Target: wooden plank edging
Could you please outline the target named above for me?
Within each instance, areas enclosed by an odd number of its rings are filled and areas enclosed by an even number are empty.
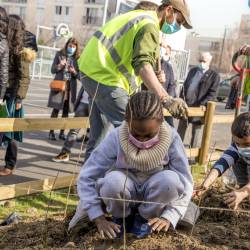
[[[60,176],[56,179],[56,183],[54,178],[48,178],[41,180],[37,180],[26,182],[16,184],[8,185],[4,185],[0,186],[0,201],[28,195],[48,191],[57,189],[66,188],[70,186],[70,185],[72,181],[72,186],[76,185],[77,179],[77,175],[70,175],[64,176]]]

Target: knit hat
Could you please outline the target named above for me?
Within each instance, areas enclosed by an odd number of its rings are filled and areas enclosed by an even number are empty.
[[[168,124],[164,122],[160,127],[159,136],[160,142],[151,148],[149,149],[138,149],[135,145],[130,142],[129,137],[129,129],[128,125],[125,121],[120,128],[119,134],[120,144],[122,149],[124,153],[126,162],[132,167],[138,170],[143,172],[147,172],[160,167],[167,153],[172,140],[172,132],[171,128]]]

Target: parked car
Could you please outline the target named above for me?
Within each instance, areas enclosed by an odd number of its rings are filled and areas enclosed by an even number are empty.
[[[235,75],[220,82],[217,94],[217,100],[220,102],[222,102],[229,96],[231,88],[231,82],[234,78],[239,76],[240,75],[236,74]]]

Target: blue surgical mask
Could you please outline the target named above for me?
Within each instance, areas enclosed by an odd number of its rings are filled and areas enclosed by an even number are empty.
[[[67,50],[67,54],[70,56],[74,55],[74,54],[76,50],[76,48],[68,47]]]
[[[168,24],[166,21],[166,19],[161,29],[161,31],[165,34],[172,34],[177,32],[181,29],[180,25],[176,22],[176,19],[175,19],[172,24]]]
[[[250,164],[250,147],[244,147],[246,148],[238,147],[237,145],[238,152],[241,157],[249,164]]]

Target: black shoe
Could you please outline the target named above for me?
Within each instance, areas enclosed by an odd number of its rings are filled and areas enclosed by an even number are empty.
[[[64,133],[60,133],[59,135],[59,139],[62,140],[66,140],[66,137]]]
[[[56,137],[54,132],[52,131],[50,131],[49,136],[49,140],[56,141]]]
[[[83,135],[82,137],[78,138],[77,137],[77,142],[78,142],[82,143],[83,139],[85,144],[89,141],[89,139],[88,135]]]

